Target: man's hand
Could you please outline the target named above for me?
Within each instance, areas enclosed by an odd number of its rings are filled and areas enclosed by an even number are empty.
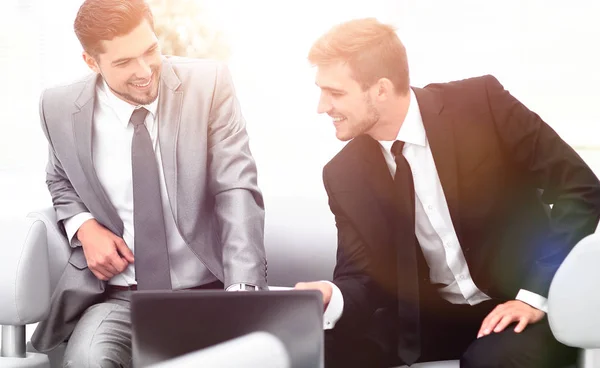
[[[129,264],[134,262],[134,255],[125,243],[123,239],[117,236],[100,224],[94,219],[90,219],[82,224],[78,230],[76,235],[82,245],[85,257],[89,268],[98,279],[106,281],[125,270]]]
[[[329,283],[318,281],[320,282],[301,282],[296,284],[294,289],[299,290],[317,290],[321,292],[323,296],[323,301],[324,309],[326,309],[331,299],[332,294],[333,290]]]
[[[528,324],[538,323],[545,315],[546,313],[523,302],[517,300],[513,300],[496,306],[488,315],[483,322],[478,333],[478,338],[489,335],[492,331],[498,333],[502,331],[510,324],[517,321],[518,323],[514,330],[517,333],[522,332]]]

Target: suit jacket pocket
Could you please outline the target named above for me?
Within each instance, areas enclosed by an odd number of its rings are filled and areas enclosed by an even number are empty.
[[[73,248],[72,252],[69,258],[69,263],[78,269],[82,270],[88,267],[87,262],[85,255],[81,246],[78,247],[74,248]]]

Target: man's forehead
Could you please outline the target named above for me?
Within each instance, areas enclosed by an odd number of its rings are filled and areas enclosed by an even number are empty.
[[[157,37],[145,19],[140,24],[130,31],[129,33],[117,36],[110,40],[102,40],[101,42],[103,54],[111,59],[130,58],[138,57],[146,51],[150,47],[157,42]]]
[[[321,65],[317,66],[317,71],[315,81],[317,86],[323,89],[343,89],[348,87],[354,83],[356,83],[352,77],[350,69],[346,63],[338,63]]]
[[[151,47],[157,43],[157,41],[153,39],[141,40],[138,42],[127,42],[123,40],[119,40],[115,39],[108,41],[105,40],[101,41],[102,49],[103,52],[101,54],[108,56],[112,59],[121,58],[133,58],[138,57],[146,51]]]

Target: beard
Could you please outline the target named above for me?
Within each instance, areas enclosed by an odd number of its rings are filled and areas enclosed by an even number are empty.
[[[156,90],[150,92],[143,96],[139,96],[137,97],[130,94],[114,91],[112,91],[116,94],[120,96],[124,99],[135,105],[148,105],[155,101],[158,96],[158,88],[154,89]]]
[[[136,96],[132,94],[127,92],[126,86],[121,90],[112,87],[105,78],[106,83],[109,88],[114,94],[118,96],[122,99],[134,105],[147,105],[155,101],[158,96],[158,92],[160,76],[160,70],[161,66],[159,65],[152,68],[152,79],[150,83],[152,84],[152,89],[143,94],[139,94]],[[130,82],[126,82],[126,85],[130,84]]]
[[[367,133],[373,129],[380,119],[380,113],[374,105],[370,97],[367,95],[364,100],[365,106],[365,112],[360,119],[353,119],[355,123],[350,123],[351,120],[346,121],[351,124],[343,125],[336,130],[336,137],[342,141],[348,141],[355,138],[360,135]],[[335,111],[332,115],[338,115]]]
[[[365,99],[366,109],[367,110],[365,116],[362,120],[358,126],[359,130],[360,130],[357,135],[363,134],[368,132],[376,125],[380,118],[380,113],[374,105],[369,95],[367,95]]]

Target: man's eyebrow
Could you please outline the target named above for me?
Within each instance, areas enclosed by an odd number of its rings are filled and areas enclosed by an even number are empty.
[[[122,62],[128,61],[134,58],[120,58],[122,59],[118,59],[112,62],[112,65],[118,64]],[[149,48],[144,51],[144,54],[150,51],[158,46],[158,44],[159,43],[155,42]]]
[[[316,84],[320,89],[325,90],[329,92],[343,93],[346,91],[339,89],[331,87],[321,86],[320,86],[317,84]]]

